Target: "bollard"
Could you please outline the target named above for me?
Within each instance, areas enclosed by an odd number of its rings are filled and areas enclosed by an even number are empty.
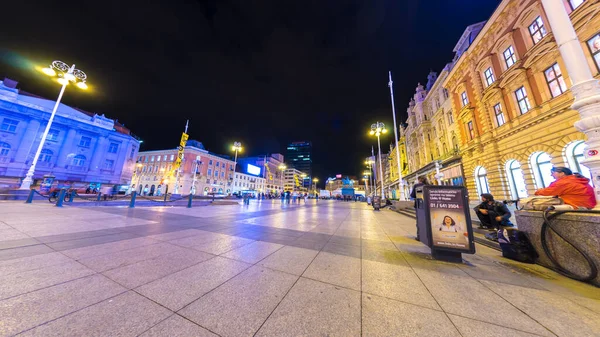
[[[134,208],[135,206],[136,195],[137,195],[136,191],[132,192],[129,208]]]
[[[58,195],[57,204],[56,202],[56,207],[61,207],[63,206],[63,202],[65,198],[66,191],[65,189],[61,189]]]
[[[188,199],[188,203],[187,208],[192,208],[192,206],[193,194],[190,194]]]
[[[167,200],[167,193],[164,194],[164,198],[163,202],[166,202]]]
[[[97,197],[97,201],[101,201],[101,194],[103,193],[99,192],[98,191]]]
[[[70,191],[69,194],[69,200],[68,202],[72,203],[74,198],[75,191]]]
[[[32,202],[34,195],[35,190],[33,189],[31,189],[27,199],[26,202],[27,203],[32,203]]]

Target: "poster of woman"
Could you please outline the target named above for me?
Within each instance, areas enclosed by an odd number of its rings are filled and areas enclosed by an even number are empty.
[[[431,212],[432,241],[433,246],[469,250],[469,237],[464,216],[461,210],[441,209],[432,209]]]

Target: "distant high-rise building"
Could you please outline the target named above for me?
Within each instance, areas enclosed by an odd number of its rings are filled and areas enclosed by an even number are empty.
[[[306,179],[309,183],[312,178],[312,147],[311,142],[305,141],[299,141],[290,143],[287,147],[286,154],[286,161],[289,166],[294,168],[307,174],[308,175]]]

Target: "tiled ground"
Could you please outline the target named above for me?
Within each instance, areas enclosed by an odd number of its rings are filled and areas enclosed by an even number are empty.
[[[501,258],[497,252],[478,245],[477,255],[465,255],[462,265],[431,260],[427,247],[413,240],[414,220],[390,211],[375,212],[364,204],[324,201],[282,206],[278,200],[241,205],[186,208],[58,208],[42,203],[27,205],[17,202],[0,202],[0,336],[255,336],[600,336],[600,289],[567,279],[541,267],[522,264]]]

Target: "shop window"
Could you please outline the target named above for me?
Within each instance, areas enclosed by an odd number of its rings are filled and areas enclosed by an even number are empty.
[[[515,91],[515,93],[520,111],[521,114],[524,114],[528,112],[531,108],[531,106],[529,102],[526,90],[524,86],[521,87]]]
[[[529,30],[530,35],[535,46],[547,33],[542,20],[540,16],[538,16],[528,28]]]
[[[516,59],[516,55],[515,55],[513,46],[512,45],[508,47],[503,53],[504,58],[507,69],[511,67],[517,61]]]
[[[505,124],[505,119],[500,102],[499,104],[494,105],[494,110],[495,116],[497,123],[498,127],[499,127]]]
[[[510,160],[506,165],[506,169],[511,191],[512,197],[514,199],[524,198],[528,197],[526,185],[520,163],[515,160]]]
[[[573,172],[577,172],[589,179],[590,179],[590,185],[594,186],[591,172],[589,168],[585,166],[582,162],[585,158],[584,153],[584,149],[585,145],[584,141],[580,141],[569,144],[566,149],[566,153],[568,164]]]
[[[491,67],[488,67],[484,72],[484,74],[487,86],[490,86],[495,80],[495,78]]]
[[[544,188],[549,186],[554,180],[551,174],[551,170],[553,166],[551,162],[551,156],[544,152],[537,152],[532,155],[531,160],[531,165],[535,180],[538,188]]]
[[[562,75],[559,65],[556,63],[544,71],[545,77],[551,93],[552,97],[556,97],[565,92],[567,88]]]
[[[476,168],[475,173],[476,182],[478,193],[480,195],[484,193],[490,193],[489,185],[487,175],[487,171],[484,167],[480,166]]]

